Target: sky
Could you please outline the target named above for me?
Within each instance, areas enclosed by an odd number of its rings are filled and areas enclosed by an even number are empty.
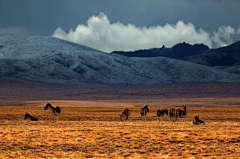
[[[180,42],[187,42],[191,44],[198,43],[203,43],[212,48],[224,46],[240,40],[240,8],[240,0],[145,0],[54,0],[0,0],[0,33],[41,35],[46,36],[51,36],[74,42],[98,49],[102,51],[109,52],[116,50],[130,50],[143,49],[165,46],[170,47]]]

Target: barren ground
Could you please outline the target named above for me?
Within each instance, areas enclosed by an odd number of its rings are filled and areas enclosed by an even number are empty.
[[[240,107],[239,88],[238,84],[231,84],[225,83],[217,84],[213,83],[209,84],[176,84],[160,86],[128,87],[117,86],[119,87],[107,86],[74,88],[73,91],[68,88],[30,86],[2,82],[0,88],[0,158],[7,158],[11,157],[18,158],[116,158],[177,158],[187,158],[218,157],[240,158]],[[163,118],[162,122],[156,122],[156,113],[157,109],[170,108],[181,108],[182,105],[186,105],[188,115],[185,122],[181,120],[176,123],[171,122],[168,116]],[[62,108],[62,113],[59,117],[51,116],[49,111],[44,111],[43,109],[47,101]],[[131,112],[130,121],[122,122],[119,121],[119,114],[123,108],[129,108]],[[147,122],[141,121],[139,110],[145,104],[150,105],[150,112],[147,116]],[[192,125],[193,116],[199,114],[201,119],[205,121],[207,125]],[[36,122],[23,120],[25,112],[27,112],[40,119]]]

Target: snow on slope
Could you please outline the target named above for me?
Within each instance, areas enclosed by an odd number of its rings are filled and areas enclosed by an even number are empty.
[[[162,57],[148,58],[131,58],[118,55],[113,55],[104,53],[78,44],[73,43],[50,37],[32,36],[22,36],[0,35],[0,77],[24,79],[35,81],[53,83],[89,84],[144,84],[167,83],[175,82],[198,81],[239,81],[239,76],[234,74],[230,74],[213,68],[179,60],[176,60]]]

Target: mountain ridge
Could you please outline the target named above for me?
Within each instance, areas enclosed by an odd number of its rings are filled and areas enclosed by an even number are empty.
[[[220,81],[229,82],[235,82],[240,80],[238,75],[229,73],[213,68],[185,61],[163,57],[140,58],[138,57],[131,58],[115,54],[109,54],[81,45],[50,37],[32,36],[0,36],[0,45],[3,46],[0,50],[0,78],[6,78],[17,79],[41,82],[52,83],[87,85],[112,85],[116,84],[135,85],[157,84],[185,82],[193,81],[198,82]]]
[[[203,44],[196,44],[192,45],[184,42],[175,45],[171,48],[166,48],[163,44],[162,48],[156,48],[139,50],[131,51],[113,51],[112,54],[117,54],[130,57],[166,57],[176,59],[178,59],[194,55],[199,54],[204,51],[209,50],[209,47]]]
[[[228,46],[218,48],[214,49],[207,50],[207,51],[200,54],[187,57],[181,59],[183,60],[192,62],[209,66],[213,67],[216,66],[230,66],[238,62],[239,64],[240,62],[240,41],[237,42],[232,44]]]

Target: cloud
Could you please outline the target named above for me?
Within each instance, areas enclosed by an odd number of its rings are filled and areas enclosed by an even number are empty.
[[[28,32],[25,28],[17,26],[9,26],[11,27],[0,28],[0,34],[8,34],[17,35],[28,34]]]
[[[166,24],[163,26],[141,27],[136,26],[132,24],[128,24],[126,25],[119,22],[115,23],[111,23],[107,16],[103,13],[101,13],[97,16],[93,16],[88,19],[86,25],[81,24],[76,27],[75,30],[72,29],[67,33],[59,27],[54,31],[53,36],[58,38],[77,43],[85,45],[102,51],[109,52],[116,50],[130,50],[145,49],[157,47],[161,47],[163,45],[170,47],[178,43],[183,42],[187,42],[191,44],[200,43],[204,43],[210,47],[214,47],[223,46],[228,44],[232,42],[231,36],[235,34],[235,30],[229,26],[223,26],[218,28],[218,30],[211,34],[202,29],[196,29],[192,23],[184,23],[183,21],[179,21],[174,25],[170,24]]]
[[[214,30],[213,35],[211,39],[212,39],[213,43],[215,43],[215,46],[218,47],[226,46],[232,43],[233,43],[233,39],[231,38],[234,34],[235,36],[235,29],[229,26],[222,26],[220,27],[219,27],[217,32],[215,31]]]

